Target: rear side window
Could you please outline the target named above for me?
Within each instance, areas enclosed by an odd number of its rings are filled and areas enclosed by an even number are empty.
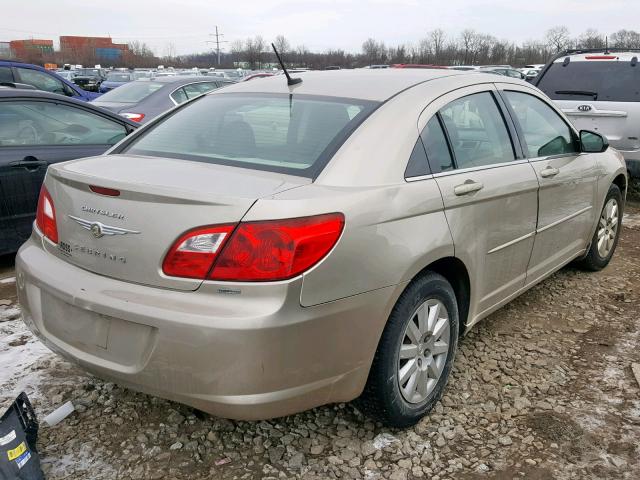
[[[590,61],[571,61],[565,66],[561,63],[553,63],[539,81],[538,87],[554,100],[582,100],[635,102],[640,101],[640,66],[631,66],[630,61]]]
[[[184,90],[186,94],[188,99],[191,99],[208,92],[219,87],[217,82],[197,82],[199,83],[189,84],[184,86]]]
[[[504,91],[505,97],[514,111],[523,133],[526,146],[530,158],[546,156],[570,154],[578,151],[571,129],[555,111],[544,102],[532,95],[513,91]]]
[[[302,95],[259,94],[221,94],[202,97],[155,124],[125,148],[126,152],[132,154],[158,156],[281,172],[310,177],[316,176],[337,149],[357,126],[365,119],[378,103],[364,100]]]
[[[415,144],[405,171],[405,179],[426,175],[430,173],[428,162],[422,142],[420,138],[418,138]]]
[[[13,77],[12,72],[10,67],[8,67],[0,66],[0,82],[13,82]]]
[[[445,135],[443,131],[437,115],[434,115],[429,121],[423,130],[421,136],[426,152],[429,163],[435,173],[452,170],[454,166]]]
[[[509,162],[515,160],[515,155],[508,131],[501,113],[491,93],[485,92],[466,96],[453,101],[439,111],[450,140],[457,168],[469,168]]]

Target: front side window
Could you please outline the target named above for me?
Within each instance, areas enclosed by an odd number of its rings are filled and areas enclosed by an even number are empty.
[[[39,101],[6,101],[0,103],[0,147],[9,146],[60,145],[113,145],[126,136],[127,132],[123,125],[82,109],[65,105]]]
[[[20,78],[20,82],[31,85],[40,90],[61,94],[65,94],[65,90],[63,82],[59,79],[51,75],[37,70],[22,68],[18,68],[17,70]]]
[[[509,162],[515,160],[514,149],[508,131],[501,113],[491,93],[486,92],[466,96],[453,101],[439,111],[450,140],[457,168],[467,168],[484,166]]]
[[[514,91],[505,91],[505,97],[514,111],[523,133],[528,157],[533,158],[545,156],[571,154],[579,151],[570,128],[563,120],[549,105],[532,95]]]
[[[362,100],[302,95],[260,94],[220,94],[204,96],[165,118],[148,129],[123,150],[130,154],[157,156],[273,171],[313,177],[321,170],[339,146],[376,106],[377,102]]]

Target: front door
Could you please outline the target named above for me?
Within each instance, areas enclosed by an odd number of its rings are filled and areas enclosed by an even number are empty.
[[[30,235],[35,214],[39,192],[49,164],[84,157],[99,155],[127,134],[124,125],[81,108],[48,100],[6,99],[0,102],[0,254],[14,252]]]
[[[587,248],[592,235],[597,214],[597,178],[600,173],[596,154],[581,154],[576,133],[551,105],[528,89],[515,90],[516,86],[508,85],[503,92],[504,99],[511,109],[524,144],[523,148],[530,160],[540,183],[539,200],[539,210],[535,241],[527,276],[527,284],[533,283],[572,259]]]

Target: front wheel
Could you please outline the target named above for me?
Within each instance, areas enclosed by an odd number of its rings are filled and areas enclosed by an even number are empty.
[[[596,230],[591,242],[590,248],[585,258],[580,261],[579,265],[587,270],[596,271],[600,270],[607,266],[616,248],[618,241],[622,223],[623,203],[621,191],[617,185],[613,184],[609,188]]]
[[[379,343],[364,392],[357,402],[363,411],[391,427],[407,427],[416,423],[430,411],[443,394],[456,352],[459,328],[458,310],[454,291],[445,278],[436,273],[428,272],[412,282],[400,297],[391,314]]]

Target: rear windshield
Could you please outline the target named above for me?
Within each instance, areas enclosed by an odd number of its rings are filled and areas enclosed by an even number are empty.
[[[632,102],[640,101],[640,66],[631,66],[630,61],[571,61],[566,67],[561,63],[553,63],[538,83],[538,87],[554,100],[586,100]]]
[[[115,103],[138,103],[153,93],[161,88],[166,84],[158,82],[148,81],[136,81],[125,84],[102,95],[97,99],[96,103],[110,102]]]
[[[131,75],[129,74],[125,74],[113,73],[108,75],[106,79],[107,81],[120,82],[127,82],[131,80]]]
[[[133,140],[123,151],[130,154],[167,157],[279,172],[314,178],[349,135],[373,110],[378,103],[362,100],[302,95],[248,94],[231,93],[204,96],[180,109]]]

